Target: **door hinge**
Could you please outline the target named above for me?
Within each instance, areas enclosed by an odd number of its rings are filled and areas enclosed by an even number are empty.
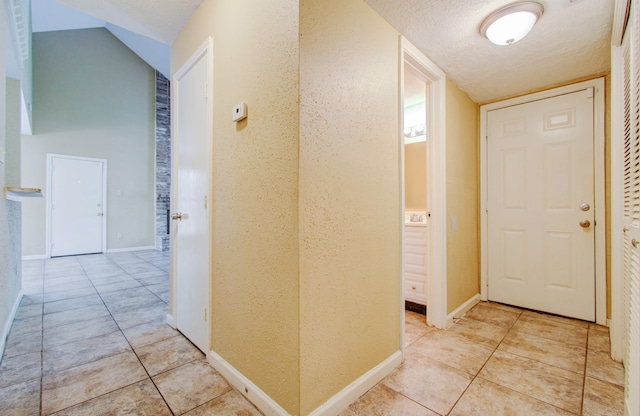
[[[204,320],[206,323],[207,319],[207,308],[204,308]]]
[[[207,195],[205,195],[204,198],[204,209],[207,209]]]
[[[208,99],[208,90],[206,82],[204,85],[204,93],[205,103]]]
[[[588,98],[589,99],[594,97],[594,87],[588,87],[586,91],[586,98]]]

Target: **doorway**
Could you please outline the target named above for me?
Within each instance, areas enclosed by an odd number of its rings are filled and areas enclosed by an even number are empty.
[[[481,215],[482,252],[481,298],[604,324],[606,320],[604,230],[604,81],[599,79],[481,107]]]
[[[106,200],[107,161],[103,159],[90,158],[52,154],[47,154],[47,161],[47,241],[47,257],[52,257],[87,254],[101,253],[105,252],[106,244]]]
[[[173,81],[175,113],[173,122],[175,139],[172,151],[173,170],[172,175],[172,212],[171,245],[172,315],[168,320],[174,326],[205,354],[209,352],[210,342],[210,293],[211,253],[210,249],[211,221],[211,108],[212,40],[208,39],[176,74]]]
[[[445,76],[443,72],[407,40],[403,38],[401,43],[403,55],[401,62],[401,120],[403,132],[399,140],[401,160],[400,169],[404,173],[406,160],[414,155],[422,156],[424,176],[420,177],[417,185],[409,183],[410,187],[423,188],[419,193],[426,201],[425,209],[420,208],[419,212],[408,212],[410,207],[406,197],[406,177],[402,174],[400,222],[401,226],[402,286],[401,295],[402,315],[404,317],[405,299],[413,299],[424,302],[428,307],[426,319],[427,324],[439,328],[447,328],[446,278],[446,175],[444,129],[445,121],[444,114]],[[414,236],[412,232],[419,227],[407,232],[406,222],[411,223],[411,216],[415,213],[414,219],[423,224],[421,236]],[[406,83],[411,83],[417,86],[418,96],[422,93],[422,108],[415,102],[411,102],[410,89]],[[417,121],[412,121],[412,115],[404,110],[405,98],[410,106],[414,104],[415,113],[421,115],[424,125]],[[411,281],[406,278],[415,272],[422,273],[423,288],[419,287],[420,278]],[[418,152],[406,151],[405,138],[407,142],[416,141]],[[424,255],[411,253],[419,249]],[[407,127],[406,136],[403,127]]]

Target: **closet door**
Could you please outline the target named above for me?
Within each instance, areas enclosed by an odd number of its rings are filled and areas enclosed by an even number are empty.
[[[626,379],[625,403],[627,414],[632,415],[640,414],[640,406],[638,392],[640,388],[640,41],[640,11],[639,0],[634,0],[632,4],[632,10],[624,43],[623,74],[624,102],[623,111],[624,133],[623,142],[623,219],[624,224],[623,243],[623,266],[625,326],[627,345],[626,358],[624,359]]]

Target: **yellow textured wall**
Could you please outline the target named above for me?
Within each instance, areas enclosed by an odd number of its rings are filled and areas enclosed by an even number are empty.
[[[405,165],[405,210],[426,210],[427,202],[427,185],[426,146],[426,141],[404,145]]]
[[[300,5],[300,234],[300,354],[301,414],[307,414],[400,348],[400,257],[399,96],[399,35],[361,0],[301,0]]]
[[[447,241],[447,312],[450,313],[479,292],[480,281],[479,264],[479,172],[478,115],[479,107],[451,81],[447,79],[446,88],[446,130],[447,218],[448,222]],[[452,217],[456,220],[456,230],[452,229]]]
[[[213,204],[212,346],[214,350],[290,413],[297,414],[299,408],[298,267],[298,58],[299,12],[297,2],[281,0],[204,0],[171,46],[171,70],[174,74],[210,35],[213,39]],[[248,105],[248,119],[237,124],[231,121],[232,107],[243,100]]]

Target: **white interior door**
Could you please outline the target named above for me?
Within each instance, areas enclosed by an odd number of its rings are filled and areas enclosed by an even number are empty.
[[[49,175],[50,245],[50,253],[51,257],[82,254],[99,253],[103,252],[104,220],[104,192],[106,173],[106,160],[49,155]]]
[[[209,330],[208,307],[209,303],[210,247],[209,241],[210,228],[207,201],[210,185],[210,144],[207,100],[205,94],[210,69],[208,63],[208,50],[206,49],[192,60],[176,75],[175,84],[176,109],[177,115],[174,120],[176,136],[174,147],[175,178],[173,193],[174,211],[172,216],[174,237],[172,246],[176,284],[176,327],[200,349],[206,353],[209,349]]]
[[[488,296],[490,300],[591,321],[595,321],[595,233],[593,88],[488,112],[487,166],[488,274]]]

